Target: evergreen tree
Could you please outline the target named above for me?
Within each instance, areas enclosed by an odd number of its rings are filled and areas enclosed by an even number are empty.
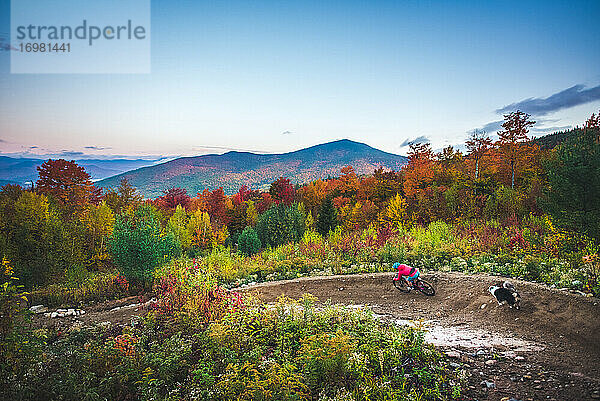
[[[304,232],[304,221],[297,207],[293,206],[286,206],[282,203],[273,206],[259,217],[256,226],[256,230],[263,246],[276,246],[298,241],[302,236]]]
[[[337,214],[330,196],[327,196],[322,202],[319,214],[317,220],[316,225],[316,229],[320,234],[324,236],[328,234],[330,230],[336,229],[337,221]]]
[[[545,165],[550,186],[543,204],[547,212],[551,214],[559,225],[572,230],[582,232],[593,238],[600,241],[600,143],[599,139],[600,132],[598,128],[584,130],[572,136],[562,144],[558,146],[555,157],[550,159]]]
[[[141,204],[136,210],[133,216],[121,215],[117,217],[110,241],[110,250],[112,259],[122,273],[129,281],[147,285],[152,283],[154,269],[172,256],[176,255],[180,250],[178,242],[171,233],[164,235],[162,231],[155,212],[151,206]]]
[[[238,244],[240,252],[244,254],[249,256],[257,253],[260,249],[261,243],[255,230],[251,227],[247,226],[240,235],[238,239]]]

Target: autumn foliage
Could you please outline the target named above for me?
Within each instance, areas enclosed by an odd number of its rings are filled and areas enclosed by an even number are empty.
[[[600,116],[592,115],[582,128],[551,136],[555,144],[530,138],[529,131],[535,123],[526,113],[516,111],[506,115],[496,141],[483,131],[473,131],[466,140],[466,153],[449,146],[437,152],[427,143],[411,143],[406,166],[398,171],[375,169],[372,175],[358,175],[352,166],[342,168],[338,176],[320,179],[300,185],[285,177],[280,177],[265,191],[242,186],[232,195],[225,194],[224,188],[206,189],[190,195],[183,188],[168,188],[155,200],[144,200],[125,178],[118,187],[103,191],[93,185],[88,174],[76,163],[63,160],[49,160],[39,167],[39,180],[31,190],[8,184],[0,192],[0,243],[2,254],[13,262],[16,272],[27,286],[53,281],[65,272],[65,266],[74,271],[78,269],[99,270],[122,264],[121,272],[138,281],[148,281],[153,269],[170,256],[182,253],[192,255],[223,247],[252,255],[262,248],[299,241],[305,232],[326,238],[333,232],[359,233],[365,230],[397,232],[437,222],[470,224],[474,221],[492,221],[510,227],[517,225],[523,219],[550,213],[558,224],[569,230],[578,231],[594,238],[597,234],[598,206],[593,204],[597,196],[597,165]],[[152,262],[136,259],[141,252],[151,256]],[[525,246],[516,233],[511,246]],[[561,134],[567,140],[557,142]]]

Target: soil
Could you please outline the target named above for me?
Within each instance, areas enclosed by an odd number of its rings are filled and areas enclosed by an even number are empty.
[[[424,320],[429,329],[426,339],[448,354],[451,366],[468,372],[468,385],[464,393],[466,400],[587,400],[600,399],[600,300],[549,288],[539,284],[511,280],[522,297],[521,310],[499,305],[487,291],[488,286],[502,283],[502,278],[486,275],[469,275],[437,272],[423,277],[436,287],[436,296],[428,297],[414,291],[406,294],[396,290],[391,281],[392,273],[302,278],[294,280],[259,284],[242,290],[256,295],[265,302],[272,302],[282,295],[293,298],[309,293],[324,301],[356,307],[367,307],[382,318],[400,324],[408,324],[415,320]]]
[[[255,295],[266,302],[272,302],[282,295],[296,299],[305,293],[311,293],[323,302],[328,301],[354,308],[369,308],[383,320],[396,324],[412,324],[416,321],[425,322],[427,329],[426,340],[446,353],[449,367],[467,372],[467,385],[463,392],[464,400],[488,400],[495,401],[522,400],[600,400],[600,300],[549,288],[538,284],[512,280],[522,298],[520,310],[498,305],[487,291],[488,286],[502,283],[502,278],[482,274],[474,275],[436,272],[424,276],[436,289],[436,296],[428,297],[414,291],[407,294],[396,290],[393,286],[390,273],[300,278],[286,281],[263,283],[237,290]],[[117,301],[111,301],[84,308],[87,314],[75,317],[50,319],[38,314],[34,319],[34,325],[67,328],[73,325],[100,323],[127,324],[147,311],[148,298],[131,297]]]

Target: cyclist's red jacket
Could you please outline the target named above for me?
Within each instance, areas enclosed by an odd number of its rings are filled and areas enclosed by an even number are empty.
[[[401,264],[397,267],[398,269],[398,274],[397,279],[400,279],[401,276],[412,276],[416,273],[417,269],[412,267],[405,264]]]

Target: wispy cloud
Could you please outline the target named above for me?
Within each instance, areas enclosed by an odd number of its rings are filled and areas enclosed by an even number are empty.
[[[112,149],[111,147],[107,147],[91,146],[87,146],[83,147],[86,149],[102,151],[100,150],[107,150]]]
[[[412,144],[425,143],[429,143],[431,139],[423,135],[415,138],[411,140],[410,138],[405,139],[399,146],[400,148],[408,146]]]
[[[534,116],[541,116],[564,109],[595,101],[600,100],[600,85],[585,90],[585,85],[576,85],[545,98],[530,98],[510,104],[496,110],[498,114],[508,113],[516,110],[520,110],[525,112]]]
[[[490,122],[479,128],[476,129],[481,130],[482,130],[486,132],[487,133],[493,133],[499,131],[502,127],[503,120],[498,120],[500,121],[496,121]],[[473,130],[468,133],[475,131]]]
[[[75,158],[83,156],[84,154],[83,152],[77,151],[62,150],[58,155],[58,156],[63,157],[75,157]]]
[[[264,154],[265,153],[273,153],[264,151],[247,149],[229,147],[221,146],[203,145],[199,145],[193,148],[194,151],[211,151],[215,150],[222,151],[232,151],[243,152],[260,153]]]
[[[283,132],[282,131],[282,135],[288,135],[293,134],[293,132],[288,130],[287,130]]]

